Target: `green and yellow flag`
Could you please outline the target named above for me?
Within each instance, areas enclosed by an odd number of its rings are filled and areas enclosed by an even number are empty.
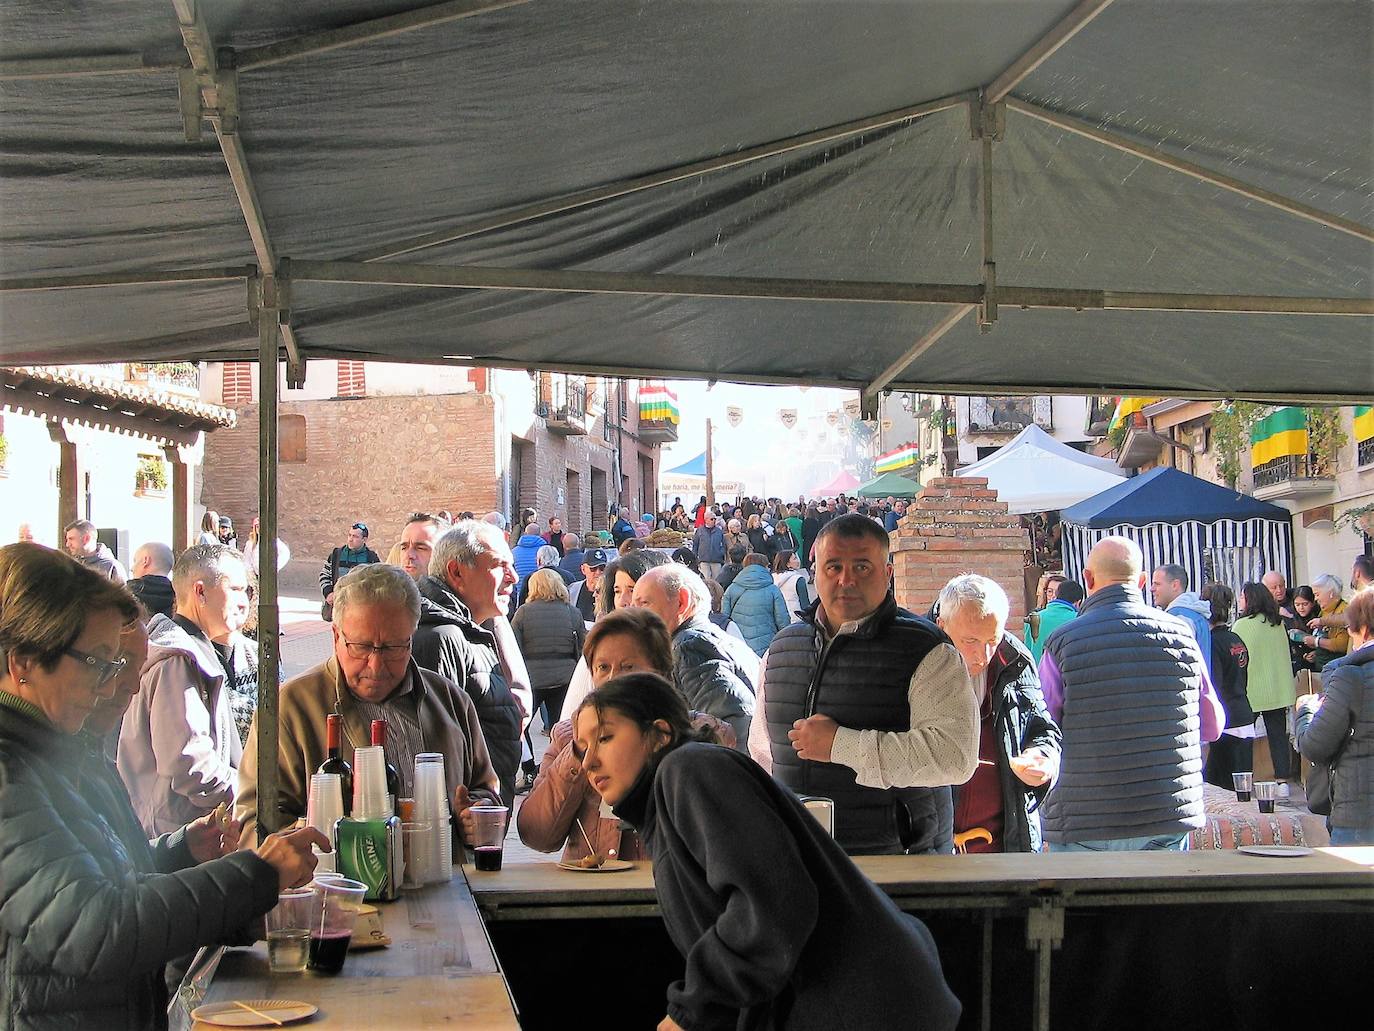
[[[1362,441],[1374,438],[1374,407],[1368,406],[1356,406],[1354,409],[1353,434],[1356,441]]]
[[[1258,467],[1282,457],[1307,455],[1308,449],[1308,435],[1306,414],[1301,407],[1285,407],[1276,410],[1255,423],[1251,430],[1251,457],[1252,467]]]

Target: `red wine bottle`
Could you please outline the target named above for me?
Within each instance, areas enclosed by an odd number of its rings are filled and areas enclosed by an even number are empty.
[[[393,816],[396,808],[396,801],[401,795],[400,777],[397,768],[389,760],[385,760],[385,774],[390,811]],[[371,725],[371,742],[373,746],[385,747],[386,742],[387,724],[386,720],[372,720]]]
[[[350,816],[353,797],[353,773],[351,765],[341,757],[340,750],[342,723],[342,716],[338,714],[328,714],[327,719],[326,741],[327,757],[316,772],[327,774],[337,774],[340,778],[342,793],[343,813]]]

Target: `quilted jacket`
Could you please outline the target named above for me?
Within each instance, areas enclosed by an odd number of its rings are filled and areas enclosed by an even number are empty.
[[[151,851],[133,844],[138,822],[127,799],[109,776],[93,772],[83,739],[59,732],[43,719],[8,704],[0,705],[0,965],[3,969],[0,1029],[137,1029],[166,1027],[167,996],[163,981],[163,964],[201,946],[240,939],[240,929],[275,905],[279,878],[271,866],[252,853],[242,852],[175,873],[156,874]]]

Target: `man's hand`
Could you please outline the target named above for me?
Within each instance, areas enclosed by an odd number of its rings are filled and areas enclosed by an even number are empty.
[[[312,878],[316,862],[310,846],[315,845],[327,852],[331,847],[329,839],[313,826],[270,834],[254,852],[277,871],[279,878],[279,890],[285,890],[305,884]]]
[[[1318,616],[1313,618],[1308,621],[1307,625],[1309,629],[1316,630],[1320,628],[1324,625],[1322,617]]]
[[[1038,747],[1032,747],[1009,760],[1009,765],[1014,775],[1027,786],[1038,787],[1053,779],[1057,771],[1057,763]]]
[[[1299,714],[1309,714],[1314,713],[1321,707],[1321,696],[1314,694],[1306,694],[1297,698],[1294,704],[1296,709]]]
[[[185,840],[190,853],[197,863],[203,863],[237,851],[241,833],[241,823],[233,818],[226,809],[220,817],[221,810],[217,809],[187,825],[185,829]]]
[[[818,714],[805,719],[794,722],[792,730],[788,732],[788,737],[800,759],[830,763],[833,744],[839,725],[830,717]]]
[[[471,812],[473,801],[466,785],[459,784],[454,793],[452,808],[458,819],[461,841],[470,844],[474,839],[476,827],[475,818]]]

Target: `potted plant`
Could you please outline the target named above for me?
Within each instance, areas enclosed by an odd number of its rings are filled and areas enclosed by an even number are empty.
[[[1349,509],[1344,512],[1335,520],[1334,525],[1338,527],[1348,525],[1358,534],[1362,534],[1368,537],[1374,538],[1374,502]]]
[[[165,493],[167,486],[167,476],[164,462],[156,456],[146,455],[140,457],[135,475],[137,496],[159,496]]]

